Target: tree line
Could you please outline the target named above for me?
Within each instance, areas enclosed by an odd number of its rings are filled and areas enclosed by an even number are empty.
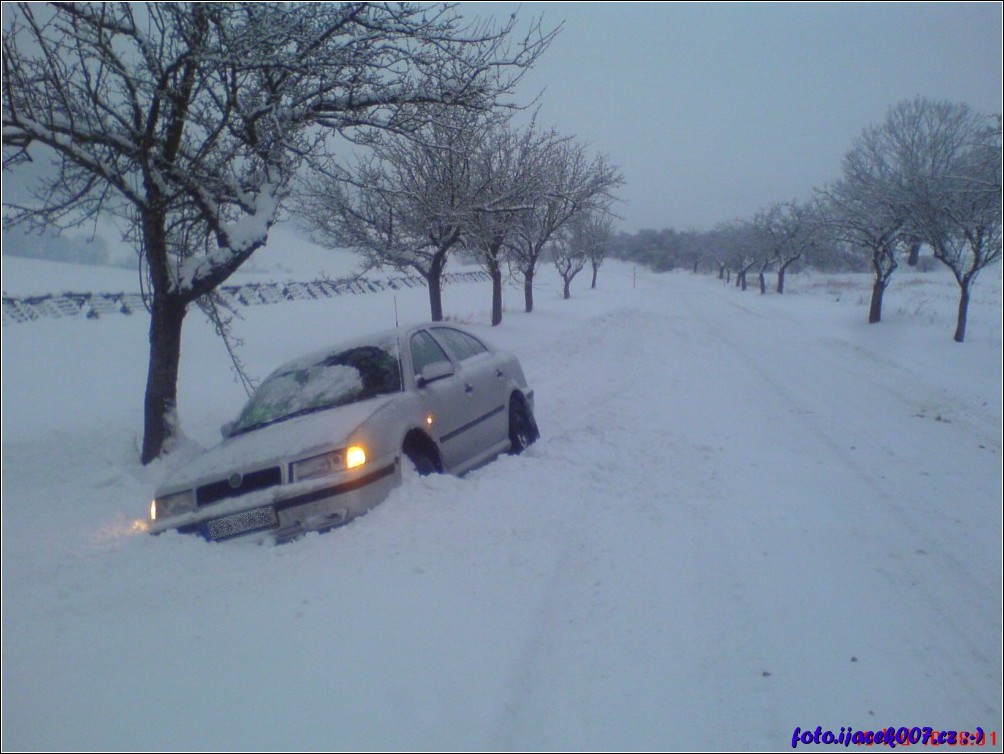
[[[952,271],[960,290],[954,340],[964,342],[971,291],[980,271],[1002,259],[1001,117],[978,113],[965,104],[915,98],[891,107],[883,123],[864,129],[843,157],[840,177],[815,190],[810,200],[772,203],[751,217],[722,224],[707,232],[645,231],[632,235],[622,233],[610,242],[610,255],[650,265],[655,270],[711,265],[719,277],[746,291],[749,274],[756,274],[761,293],[767,290],[766,273],[776,272],[776,291],[783,294],[786,272],[797,263],[823,270],[871,270],[874,274],[868,322],[881,322],[883,297],[901,260],[916,266],[922,246],[930,247],[933,257]]]
[[[561,29],[545,30],[536,19],[520,34],[514,14],[505,24],[465,22],[452,6],[368,3],[77,3],[7,4],[3,32],[3,169],[23,172],[26,163],[52,161],[56,170],[33,175],[33,198],[5,205],[5,223],[46,229],[78,226],[105,214],[118,218],[137,251],[151,321],[141,460],[146,464],[168,450],[178,431],[176,403],[182,327],[191,304],[200,307],[227,339],[229,316],[218,289],[265,243],[276,221],[295,213],[322,243],[357,249],[372,263],[418,274],[428,283],[431,318],[442,319],[441,282],[450,255],[460,251],[477,259],[492,278],[492,324],[502,321],[501,284],[507,272],[523,284],[525,310],[533,311],[534,281],[542,263],[550,259],[563,279],[566,298],[573,278],[591,263],[594,283],[605,253],[623,253],[624,238],[611,236],[612,203],[624,177],[605,155],[593,155],[573,138],[540,126],[511,100],[517,85]],[[990,128],[967,108],[919,100],[896,108],[885,125],[865,132],[844,160],[844,175],[809,202],[775,203],[753,218],[673,239],[696,268],[706,258],[745,289],[749,273],[777,271],[779,292],[788,267],[808,258],[817,264],[834,248],[851,259],[870,252],[878,305],[902,247],[926,242],[955,273],[962,292],[957,340],[963,339],[968,291],[979,270],[1000,258],[1000,121]],[[346,143],[359,157],[346,159]]]
[[[515,87],[561,29],[545,30],[537,18],[519,33],[515,14],[504,24],[464,21],[453,6],[400,3],[68,3],[6,5],[3,35],[3,167],[33,181],[32,199],[5,203],[5,224],[47,229],[73,227],[110,214],[123,224],[140,260],[142,290],[151,316],[141,461],[147,464],[168,450],[179,432],[176,405],[182,326],[191,304],[201,307],[227,341],[230,317],[218,289],[267,239],[274,223],[291,213],[301,217],[320,241],[361,251],[373,263],[420,274],[429,286],[431,318],[442,319],[441,282],[449,254],[460,249],[477,257],[493,279],[493,323],[500,321],[503,266],[523,281],[527,312],[533,309],[533,279],[550,246],[572,261],[563,273],[569,281],[580,258],[566,242],[604,224],[621,173],[603,156],[588,156],[585,147],[551,129],[513,124]],[[26,163],[52,161],[56,172],[25,172]],[[354,163],[342,157],[348,143],[360,156]]]
[[[514,123],[511,111],[475,111],[454,109],[406,134],[386,132],[372,134],[362,155],[350,166],[339,163],[330,169],[313,172],[300,187],[297,214],[321,245],[350,248],[362,253],[371,264],[417,273],[428,283],[432,321],[442,320],[441,278],[451,254],[460,251],[477,261],[492,279],[491,324],[502,323],[502,285],[507,273],[523,283],[525,312],[533,312],[533,283],[541,264],[550,257],[566,281],[565,290],[589,257],[596,268],[602,263],[603,233],[609,234],[613,190],[624,180],[605,155],[590,156],[583,145],[553,129],[541,129],[533,119],[523,127]]]

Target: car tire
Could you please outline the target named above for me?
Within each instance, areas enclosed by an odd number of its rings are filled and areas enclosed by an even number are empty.
[[[413,450],[406,455],[408,459],[414,467],[419,476],[428,476],[438,472],[438,468],[434,459],[427,453],[421,450]]]
[[[514,398],[511,402],[509,420],[510,454],[518,455],[528,448],[539,436],[536,424],[531,412],[522,399]]]

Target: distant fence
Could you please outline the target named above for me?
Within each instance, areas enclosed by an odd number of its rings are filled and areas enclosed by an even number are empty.
[[[398,276],[380,279],[356,278],[341,280],[319,280],[308,282],[270,283],[255,283],[222,286],[216,291],[225,304],[233,307],[280,303],[285,301],[322,299],[342,296],[426,287],[426,281],[418,276]],[[65,293],[13,298],[4,294],[2,298],[2,325],[22,323],[45,318],[81,318],[96,319],[107,315],[120,314],[145,313],[146,309],[142,295],[137,293]],[[443,274],[443,284],[490,282],[490,276],[484,270]]]

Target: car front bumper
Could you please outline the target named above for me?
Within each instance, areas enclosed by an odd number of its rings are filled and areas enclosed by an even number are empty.
[[[375,464],[370,468],[350,476],[314,480],[277,486],[228,499],[188,512],[148,522],[148,531],[154,535],[173,529],[183,533],[199,534],[211,542],[254,535],[263,540],[287,541],[309,531],[319,531],[340,525],[365,512],[383,500],[401,481],[400,458],[394,458],[381,465]]]

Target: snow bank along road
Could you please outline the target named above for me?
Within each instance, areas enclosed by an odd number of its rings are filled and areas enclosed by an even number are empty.
[[[502,328],[483,327],[484,286],[448,289],[446,307],[519,356],[535,391],[543,439],[522,457],[501,459],[466,477],[409,478],[381,507],[343,529],[278,548],[205,543],[175,534],[153,538],[131,531],[160,469],[138,469],[132,456],[143,370],[124,363],[142,352],[143,328],[135,323],[35,323],[4,329],[4,748],[415,749],[776,749],[789,747],[793,730],[929,726],[940,729],[1001,731],[1001,402],[999,300],[971,320],[972,343],[956,345],[924,285],[890,297],[883,326],[865,326],[862,308],[805,287],[782,297],[740,293],[706,277],[641,275],[633,288],[629,269],[611,264],[600,275],[601,289],[565,302],[540,294],[535,314],[508,312]],[[381,315],[354,298],[351,314],[324,302],[259,308],[240,324],[250,366],[261,372],[328,339],[298,326],[304,320],[373,325]],[[226,369],[210,334],[189,324],[181,415],[191,435],[202,442],[239,407],[234,385],[212,387],[204,372]],[[977,316],[989,316],[992,336],[979,341]],[[421,317],[423,292],[401,308]],[[109,349],[122,368],[108,371]]]

